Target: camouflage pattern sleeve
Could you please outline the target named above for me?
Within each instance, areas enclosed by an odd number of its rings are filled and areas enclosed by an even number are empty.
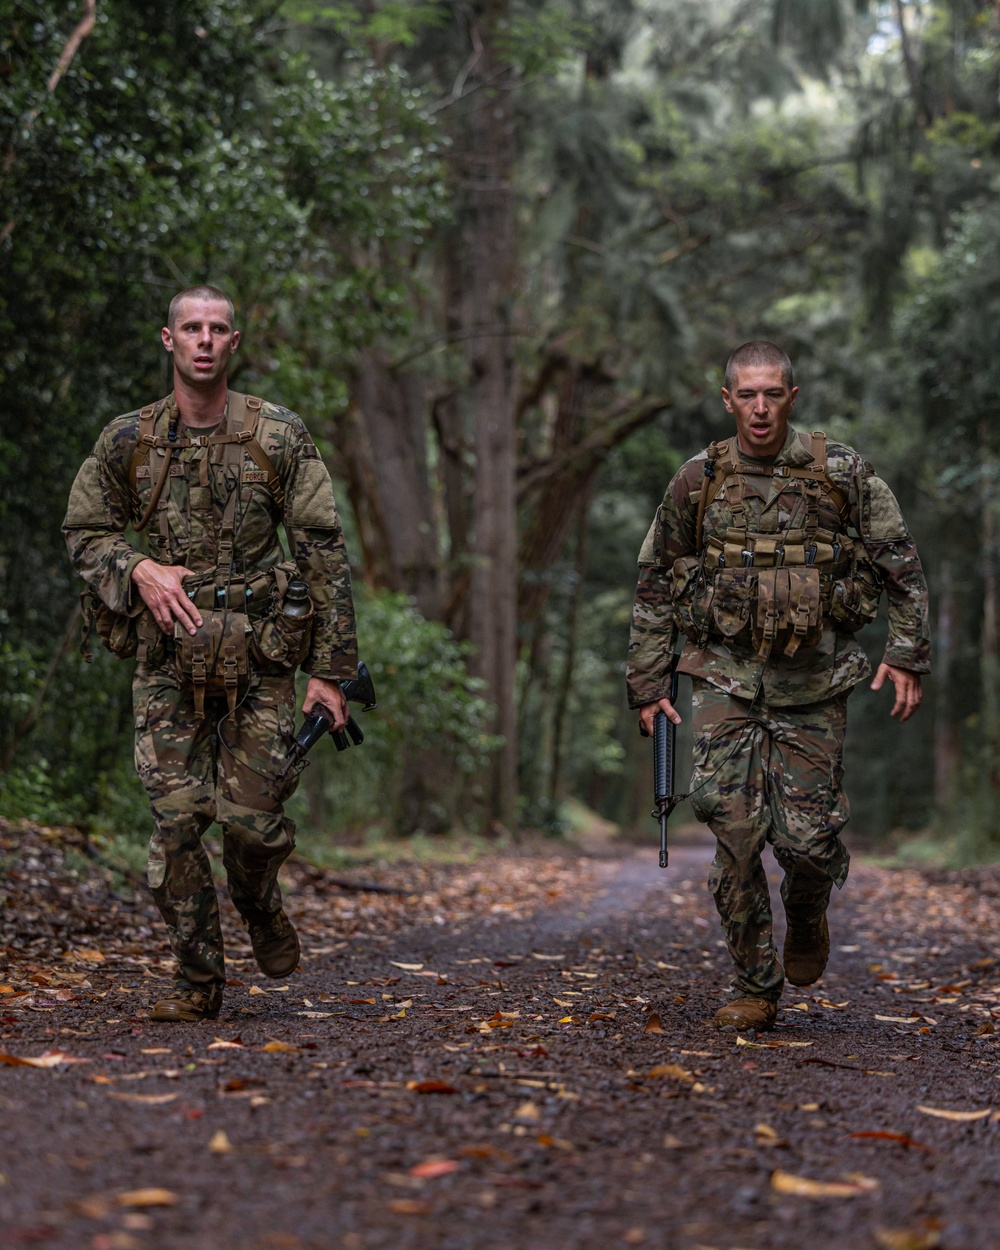
[[[884,579],[888,602],[888,639],[883,659],[885,663],[917,673],[930,673],[930,641],[928,588],[917,549],[891,488],[875,474],[869,472],[861,481],[858,529],[869,555]]]
[[[290,553],[307,585],[316,610],[310,653],[301,666],[310,675],[330,680],[341,680],[356,676],[358,653],[350,567],[329,473],[311,437],[300,420],[295,418],[297,436],[286,462],[284,525],[291,549]]]
[[[109,608],[122,614],[135,615],[143,608],[142,600],[134,591],[131,576],[136,565],[147,557],[123,537],[130,515],[127,467],[136,438],[138,415],[131,414],[111,422],[105,429],[79,471],[73,484],[62,529],[74,567],[90,587]]]
[[[639,575],[632,617],[626,674],[629,707],[634,709],[669,695],[669,666],[679,635],[670,597],[670,576],[675,559],[694,554],[697,492],[705,459],[703,455],[684,465],[673,478],[643,543],[638,559]]]

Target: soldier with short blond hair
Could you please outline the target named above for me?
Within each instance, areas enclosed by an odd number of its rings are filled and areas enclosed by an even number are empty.
[[[627,675],[629,705],[640,710],[640,726],[650,734],[658,711],[681,723],[668,695],[676,642],[685,639],[676,668],[693,679],[694,754],[691,799],[695,812],[714,832],[718,844],[709,879],[734,967],[731,1000],[715,1014],[718,1028],[771,1028],[785,979],[797,986],[811,985],[823,974],[831,949],[826,914],[832,886],[845,883],[850,857],[839,836],[849,814],[841,780],[847,697],[872,671],[855,634],[875,617],[883,590],[888,598],[889,633],[884,658],[870,687],[878,691],[888,679],[896,689],[892,715],[905,722],[921,704],[921,675],[930,669],[927,587],[916,548],[891,489],[853,449],[817,433],[803,435],[788,424],[798,393],[787,354],[772,342],[754,341],[737,348],[728,361],[722,397],[737,432],[686,462],[672,479],[640,552]],[[781,892],[788,925],[781,958],[773,943],[769,893],[760,853],[768,842],[785,874]]]
[[[221,825],[229,895],[246,923],[257,964],[268,977],[287,977],[299,964],[299,941],[282,905],[277,870],[293,848],[295,829],[282,808],[298,781],[298,770],[277,778],[294,734],[296,668],[310,674],[302,711],[321,703],[332,713],[334,730],[347,724],[347,706],[339,683],[356,675],[357,653],[350,570],[329,474],[301,418],[285,408],[228,389],[227,367],[240,342],[231,300],[216,287],[198,286],[179,292],[171,302],[161,341],[174,362],[173,394],[107,424],[77,475],[63,527],[73,564],[87,584],[88,611],[110,651],[137,660],[133,686],[136,768],[150,799],[155,828],[149,850],[148,879],[179,964],[173,989],[151,1007],[153,1021],[194,1021],[219,1015],[226,971],[217,897],[202,837],[214,820]]]

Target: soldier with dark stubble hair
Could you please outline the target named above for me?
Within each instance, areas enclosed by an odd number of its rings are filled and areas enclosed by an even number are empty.
[[[310,674],[302,712],[321,702],[331,713],[335,730],[347,723],[347,704],[338,683],[356,675],[357,651],[349,565],[328,471],[300,417],[285,408],[228,389],[227,367],[240,342],[232,302],[217,287],[199,286],[181,291],[171,302],[161,341],[173,360],[173,394],[107,424],[74,481],[63,529],[72,560],[87,585],[88,612],[110,651],[138,658],[133,683],[136,768],[149,796],[155,827],[149,850],[148,880],[179,965],[172,990],[152,1005],[153,1021],[193,1021],[218,1016],[226,981],[217,895],[202,837],[214,820],[222,826],[224,862],[230,895],[247,926],[257,965],[270,977],[287,977],[299,964],[299,939],[282,906],[277,870],[293,848],[295,829],[282,808],[298,781],[298,770],[277,778],[294,733],[296,667]],[[283,526],[290,551],[283,552],[278,526]]]
[[[787,354],[771,342],[753,341],[735,350],[728,363],[722,397],[737,432],[686,462],[672,479],[641,550],[627,671],[628,697],[648,734],[659,710],[677,725],[681,719],[668,698],[672,660],[679,637],[686,639],[676,667],[693,679],[694,760],[691,797],[695,812],[714,832],[718,844],[709,879],[734,967],[731,1000],[715,1014],[718,1028],[771,1028],[785,979],[797,987],[814,983],[826,968],[830,947],[826,913],[832,886],[845,884],[850,857],[839,836],[849,814],[841,780],[847,697],[872,671],[855,634],[875,617],[882,590],[887,594],[889,630],[887,648],[870,687],[878,691],[888,679],[896,689],[892,715],[905,722],[918,708],[930,656],[927,588],[916,547],[890,489],[852,448],[817,433],[803,435],[788,424],[798,393]],[[773,944],[770,901],[760,853],[767,841],[785,874],[780,891],[788,923],[782,959]]]

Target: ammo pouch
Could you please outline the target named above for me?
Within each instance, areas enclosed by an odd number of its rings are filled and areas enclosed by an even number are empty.
[[[763,659],[772,651],[789,656],[793,656],[801,645],[814,646],[819,642],[822,630],[822,605],[820,570],[812,565],[797,568],[781,567],[757,570],[757,589],[753,639],[758,648],[758,658]]]
[[[702,647],[707,642],[711,620],[711,607],[714,588],[712,580],[706,576],[702,559],[695,557],[680,557],[674,561],[669,578],[669,591],[673,617],[680,631],[693,643]]]
[[[193,691],[196,719],[204,719],[205,696],[213,697],[226,696],[229,711],[234,712],[238,700],[246,691],[249,681],[249,667],[247,641],[249,623],[246,613],[225,609],[200,609],[204,624],[192,635],[180,622],[175,622],[173,635],[176,668],[183,687]]]

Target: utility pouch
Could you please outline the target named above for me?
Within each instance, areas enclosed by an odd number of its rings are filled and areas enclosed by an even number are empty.
[[[175,661],[179,678],[185,688],[193,691],[196,719],[204,719],[205,697],[225,696],[230,713],[234,711],[238,700],[246,691],[249,680],[249,666],[247,642],[248,618],[244,613],[226,609],[218,610],[201,610],[203,624],[193,635],[177,621],[174,628]]]
[[[135,657],[139,646],[137,617],[115,612],[92,590],[88,588],[81,593],[82,629],[80,650],[88,664],[93,658],[93,652],[90,646],[90,631],[95,630],[103,646],[117,658],[124,659]]]
[[[816,567],[778,568],[759,570],[757,586],[757,606],[753,634],[760,660],[772,652],[792,657],[801,645],[812,646],[819,642],[822,630],[821,589],[820,572]]]
[[[882,578],[861,544],[856,543],[849,575],[835,581],[832,586],[828,614],[836,627],[843,632],[853,633],[868,625],[876,618],[883,585]]]
[[[722,568],[717,571],[714,578],[714,594],[711,605],[713,633],[727,642],[736,639],[749,625],[756,583],[760,575],[756,570],[741,568]]]
[[[705,577],[702,560],[697,557],[680,557],[674,561],[669,577],[669,591],[673,615],[678,628],[693,643],[702,647],[707,640],[711,619],[711,606],[713,595],[713,582]]]
[[[277,584],[272,594],[272,606],[269,614],[252,622],[252,647],[255,666],[270,669],[285,669],[297,667],[309,653],[316,610],[310,601],[308,613],[300,616],[289,616],[281,609],[285,589]]]

